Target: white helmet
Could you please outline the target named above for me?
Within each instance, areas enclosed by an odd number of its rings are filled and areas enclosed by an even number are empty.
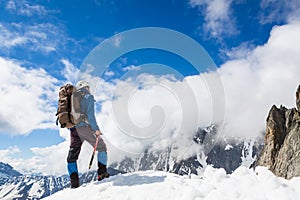
[[[86,81],[82,80],[78,82],[77,81],[76,88],[76,89],[80,89],[88,86],[89,88],[90,84]]]

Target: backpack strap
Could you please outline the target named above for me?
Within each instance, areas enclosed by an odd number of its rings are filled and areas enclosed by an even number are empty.
[[[69,123],[73,124],[73,122],[71,120],[71,96],[69,93],[67,97],[69,98],[67,98],[68,102],[67,101],[68,105],[68,112],[67,110],[68,114]]]

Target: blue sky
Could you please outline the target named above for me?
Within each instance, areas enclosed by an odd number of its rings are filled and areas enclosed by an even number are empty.
[[[161,1],[131,0],[118,1],[114,0],[60,1],[0,0],[0,63],[6,73],[1,73],[2,84],[8,82],[9,87],[4,86],[0,87],[1,96],[5,94],[7,88],[13,89],[15,85],[18,90],[8,98],[1,100],[0,131],[0,151],[6,152],[7,149],[15,148],[17,153],[8,155],[7,162],[19,159],[29,159],[35,154],[30,149],[36,147],[43,148],[59,144],[66,140],[52,124],[53,117],[48,117],[55,114],[55,93],[60,84],[71,80],[67,80],[70,74],[66,75],[67,71],[78,69],[86,57],[98,44],[114,35],[131,29],[145,27],[161,27],[177,31],[186,35],[201,44],[220,69],[232,61],[242,59],[251,60],[247,56],[253,52],[259,47],[267,44],[275,27],[279,27],[297,22],[299,18],[299,4],[297,0],[286,3],[282,1],[260,0],[239,0],[235,1],[215,0],[165,0]],[[105,81],[112,82],[123,76],[126,67],[143,65],[149,63],[158,63],[170,66],[181,73],[184,77],[188,76],[197,75],[197,71],[185,60],[171,53],[152,49],[145,49],[124,54],[111,65],[110,69],[114,75],[108,77]],[[31,112],[30,106],[36,106],[40,101],[29,101],[36,97],[41,98],[42,104],[36,107],[42,107]],[[15,97],[23,106],[14,107]],[[18,112],[22,112],[21,117],[16,116]],[[23,122],[9,122],[18,119]],[[13,113],[8,118],[5,113]],[[43,90],[50,90],[49,94]],[[19,90],[27,93],[18,93]],[[39,121],[35,116],[41,117]],[[9,105],[4,104],[10,101]],[[29,94],[34,94],[31,98]]]
[[[13,23],[23,25],[36,26],[42,23],[45,27],[43,31],[48,32],[47,38],[50,41],[44,41],[47,46],[53,41],[57,47],[55,51],[47,52],[40,52],[44,50],[31,49],[33,51],[25,51],[26,46],[16,45],[14,49],[0,53],[3,55],[26,61],[36,65],[43,64],[43,67],[54,68],[58,68],[60,63],[53,61],[61,58],[69,58],[77,67],[81,63],[86,54],[90,51],[104,39],[123,31],[140,27],[160,27],[169,28],[186,34],[200,43],[210,54],[218,65],[224,62],[226,58],[222,51],[238,46],[242,43],[246,43],[256,45],[265,43],[269,36],[270,31],[274,24],[278,24],[283,23],[283,19],[261,24],[260,19],[264,14],[260,7],[260,1],[239,1],[231,3],[232,8],[228,11],[231,17],[227,24],[217,37],[212,36],[209,31],[204,30],[203,26],[207,23],[205,19],[205,3],[200,6],[193,6],[191,2],[187,1],[140,1],[136,0],[122,1],[86,1],[86,2],[74,1],[68,3],[57,1],[41,2],[39,10],[33,10],[31,14],[21,13],[18,14],[18,9],[25,7],[24,5],[33,6],[37,4],[21,1],[15,4],[16,10],[7,8],[9,1],[2,1],[1,17],[2,23],[8,25]],[[24,34],[25,28],[15,28],[10,25],[12,30]],[[61,39],[56,36],[61,34]]]

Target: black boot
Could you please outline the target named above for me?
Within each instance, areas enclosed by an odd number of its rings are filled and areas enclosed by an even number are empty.
[[[80,184],[79,183],[79,177],[77,173],[75,172],[73,172],[70,176],[71,188],[78,188]]]
[[[98,162],[98,171],[97,169],[98,175],[98,181],[100,181],[104,179],[105,178],[109,178],[110,175],[107,171],[106,165],[101,164],[103,163]]]

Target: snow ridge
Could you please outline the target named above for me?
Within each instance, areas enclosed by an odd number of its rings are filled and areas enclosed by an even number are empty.
[[[180,200],[185,199],[204,200],[227,199],[234,200],[238,199],[249,200],[270,200],[279,199],[283,200],[296,199],[300,199],[300,192],[299,188],[300,182],[300,177],[295,178],[288,180],[274,176],[267,168],[259,167],[254,171],[245,167],[240,167],[231,174],[226,174],[225,169],[217,169],[207,166],[202,176],[192,174],[181,176],[171,173],[159,171],[143,171],[113,176],[101,182],[92,182],[75,189],[66,189],[55,194],[45,198],[45,200],[51,200],[62,199],[66,200],[81,199],[87,199],[91,200],[102,199],[118,199],[135,200],[139,199],[156,200],[164,199]]]

